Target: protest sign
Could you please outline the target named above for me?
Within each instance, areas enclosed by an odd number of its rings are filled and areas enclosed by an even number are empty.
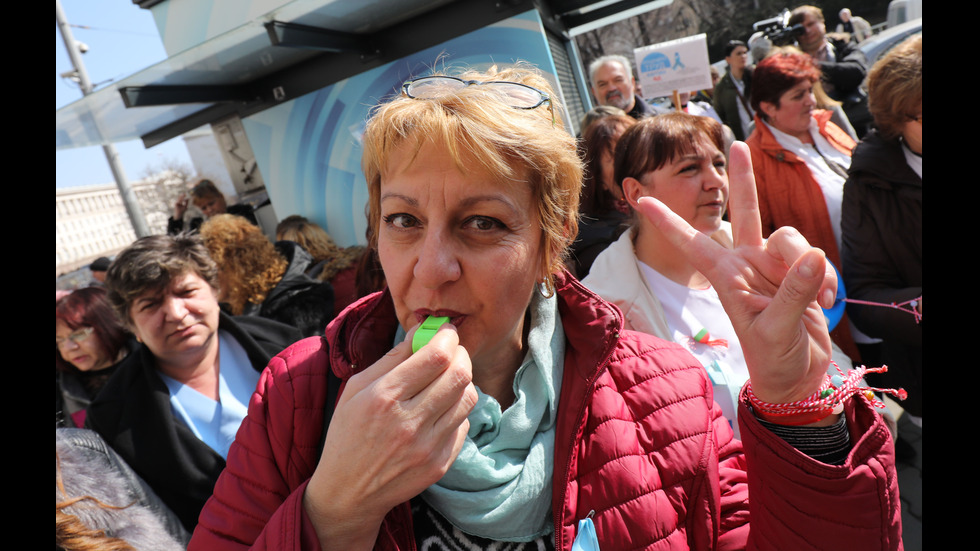
[[[643,97],[652,98],[672,95],[673,91],[684,92],[712,88],[706,38],[706,34],[702,34],[634,49],[635,61]]]

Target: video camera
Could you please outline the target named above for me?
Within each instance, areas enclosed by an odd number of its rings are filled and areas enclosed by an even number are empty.
[[[790,10],[784,9],[778,16],[757,22],[753,24],[753,31],[760,32],[775,46],[784,46],[794,44],[798,36],[804,34],[805,30],[802,24],[798,24],[791,26],[787,25],[790,17]]]

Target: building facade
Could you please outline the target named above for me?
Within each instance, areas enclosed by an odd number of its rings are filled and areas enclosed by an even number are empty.
[[[86,266],[100,256],[111,257],[133,242],[136,238],[118,188],[114,183],[61,189],[56,190],[56,277]],[[130,183],[152,234],[165,234],[173,200],[185,189],[185,178],[178,173],[166,171],[154,177]]]

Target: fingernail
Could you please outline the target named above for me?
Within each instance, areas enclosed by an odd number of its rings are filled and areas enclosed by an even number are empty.
[[[819,268],[818,265],[820,261],[819,257],[814,256],[807,256],[800,265],[799,272],[804,278],[812,278],[816,276]]]
[[[822,307],[827,308],[832,308],[835,301],[834,292],[829,289],[825,289],[821,294],[821,299],[819,302]]]

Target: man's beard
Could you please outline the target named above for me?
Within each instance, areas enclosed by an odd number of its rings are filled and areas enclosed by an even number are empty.
[[[629,105],[629,98],[624,97],[622,93],[618,91],[612,91],[606,94],[605,100],[607,105],[615,106],[621,109],[626,110]]]

